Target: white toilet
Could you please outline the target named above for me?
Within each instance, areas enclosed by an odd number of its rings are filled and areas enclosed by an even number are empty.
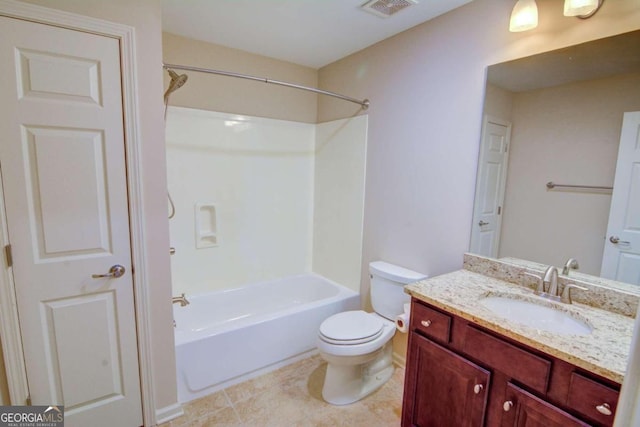
[[[424,279],[425,275],[380,261],[370,263],[369,268],[371,280],[370,287],[372,306],[376,313],[368,313],[360,310],[338,313],[328,318],[321,324],[317,340],[317,344],[321,357],[328,362],[322,395],[328,403],[339,405],[350,404],[363,398],[384,384],[393,374],[391,339],[396,331],[395,317],[403,313],[403,305],[409,301],[409,296],[404,293],[403,285]]]

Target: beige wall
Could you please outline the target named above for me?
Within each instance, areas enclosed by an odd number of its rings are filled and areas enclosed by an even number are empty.
[[[486,86],[483,114],[487,115],[510,122],[512,121],[511,117],[512,113],[513,97],[514,93],[488,83]]]
[[[640,74],[630,74],[616,77],[575,83],[515,94],[513,99],[511,144],[500,248],[500,256],[510,256],[560,266],[570,257],[575,257],[580,262],[580,271],[588,274],[599,275],[604,247],[611,198],[610,194],[569,191],[548,191],[544,183],[551,181],[558,183],[603,186],[613,186],[623,113],[640,110]]]
[[[174,346],[171,304],[171,287],[169,261],[169,234],[166,195],[166,172],[162,99],[162,80],[161,9],[159,0],[112,0],[108,1],[96,0],[27,0],[31,3],[128,25],[135,28],[139,99],[140,136],[142,140],[143,206],[145,216],[146,246],[148,257],[148,272],[151,319],[151,334],[153,362],[152,368],[156,403],[156,409],[161,410],[177,402]]]
[[[461,268],[463,253],[468,250],[472,213],[485,81],[485,69],[490,64],[640,28],[640,11],[637,0],[606,1],[599,13],[587,21],[564,17],[560,0],[538,0],[540,26],[531,32],[515,33],[508,32],[508,22],[514,0],[476,0],[471,3],[320,69],[319,82],[321,88],[347,94],[355,98],[370,98],[365,206],[362,292],[368,293],[367,263],[379,258],[432,276]],[[321,97],[319,101],[319,122],[325,121],[358,113],[351,104]]]
[[[193,72],[176,71],[180,74],[185,73],[189,76],[187,83],[170,96],[170,105],[210,110],[220,112],[240,114],[310,123],[315,123],[317,116],[317,95],[313,93],[255,81]],[[289,82],[311,87],[317,87],[317,71],[311,68],[238,50],[187,38],[172,34],[163,33],[163,59],[165,63],[200,67],[227,71]],[[165,72],[165,88],[169,81]]]

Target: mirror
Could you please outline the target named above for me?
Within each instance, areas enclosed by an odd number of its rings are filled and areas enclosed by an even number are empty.
[[[470,252],[497,258],[516,258],[562,267],[570,257],[579,261],[579,272],[599,276],[608,239],[607,229],[624,112],[640,111],[640,30],[490,66],[488,70]],[[549,182],[569,186],[546,187]],[[635,274],[640,278],[640,261]]]

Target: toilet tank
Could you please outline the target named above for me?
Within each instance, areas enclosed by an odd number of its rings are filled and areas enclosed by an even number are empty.
[[[376,313],[388,319],[393,321],[397,315],[402,314],[404,310],[403,305],[411,300],[409,295],[404,292],[404,285],[427,278],[426,275],[391,264],[381,261],[376,261],[369,264],[369,269],[371,281],[370,286],[370,290],[372,306]]]

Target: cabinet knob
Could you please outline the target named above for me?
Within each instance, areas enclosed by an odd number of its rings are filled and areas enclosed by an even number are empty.
[[[509,412],[513,406],[513,402],[511,401],[505,401],[503,404],[503,409],[505,412]]]
[[[481,384],[476,384],[473,389],[473,390],[475,394],[479,394],[484,388],[485,387]]]
[[[604,403],[600,405],[598,405],[596,406],[596,410],[600,413],[608,416],[612,415],[612,412],[609,404],[608,403]]]
[[[431,324],[431,320],[422,320],[421,323],[421,325],[425,327],[429,327]]]

